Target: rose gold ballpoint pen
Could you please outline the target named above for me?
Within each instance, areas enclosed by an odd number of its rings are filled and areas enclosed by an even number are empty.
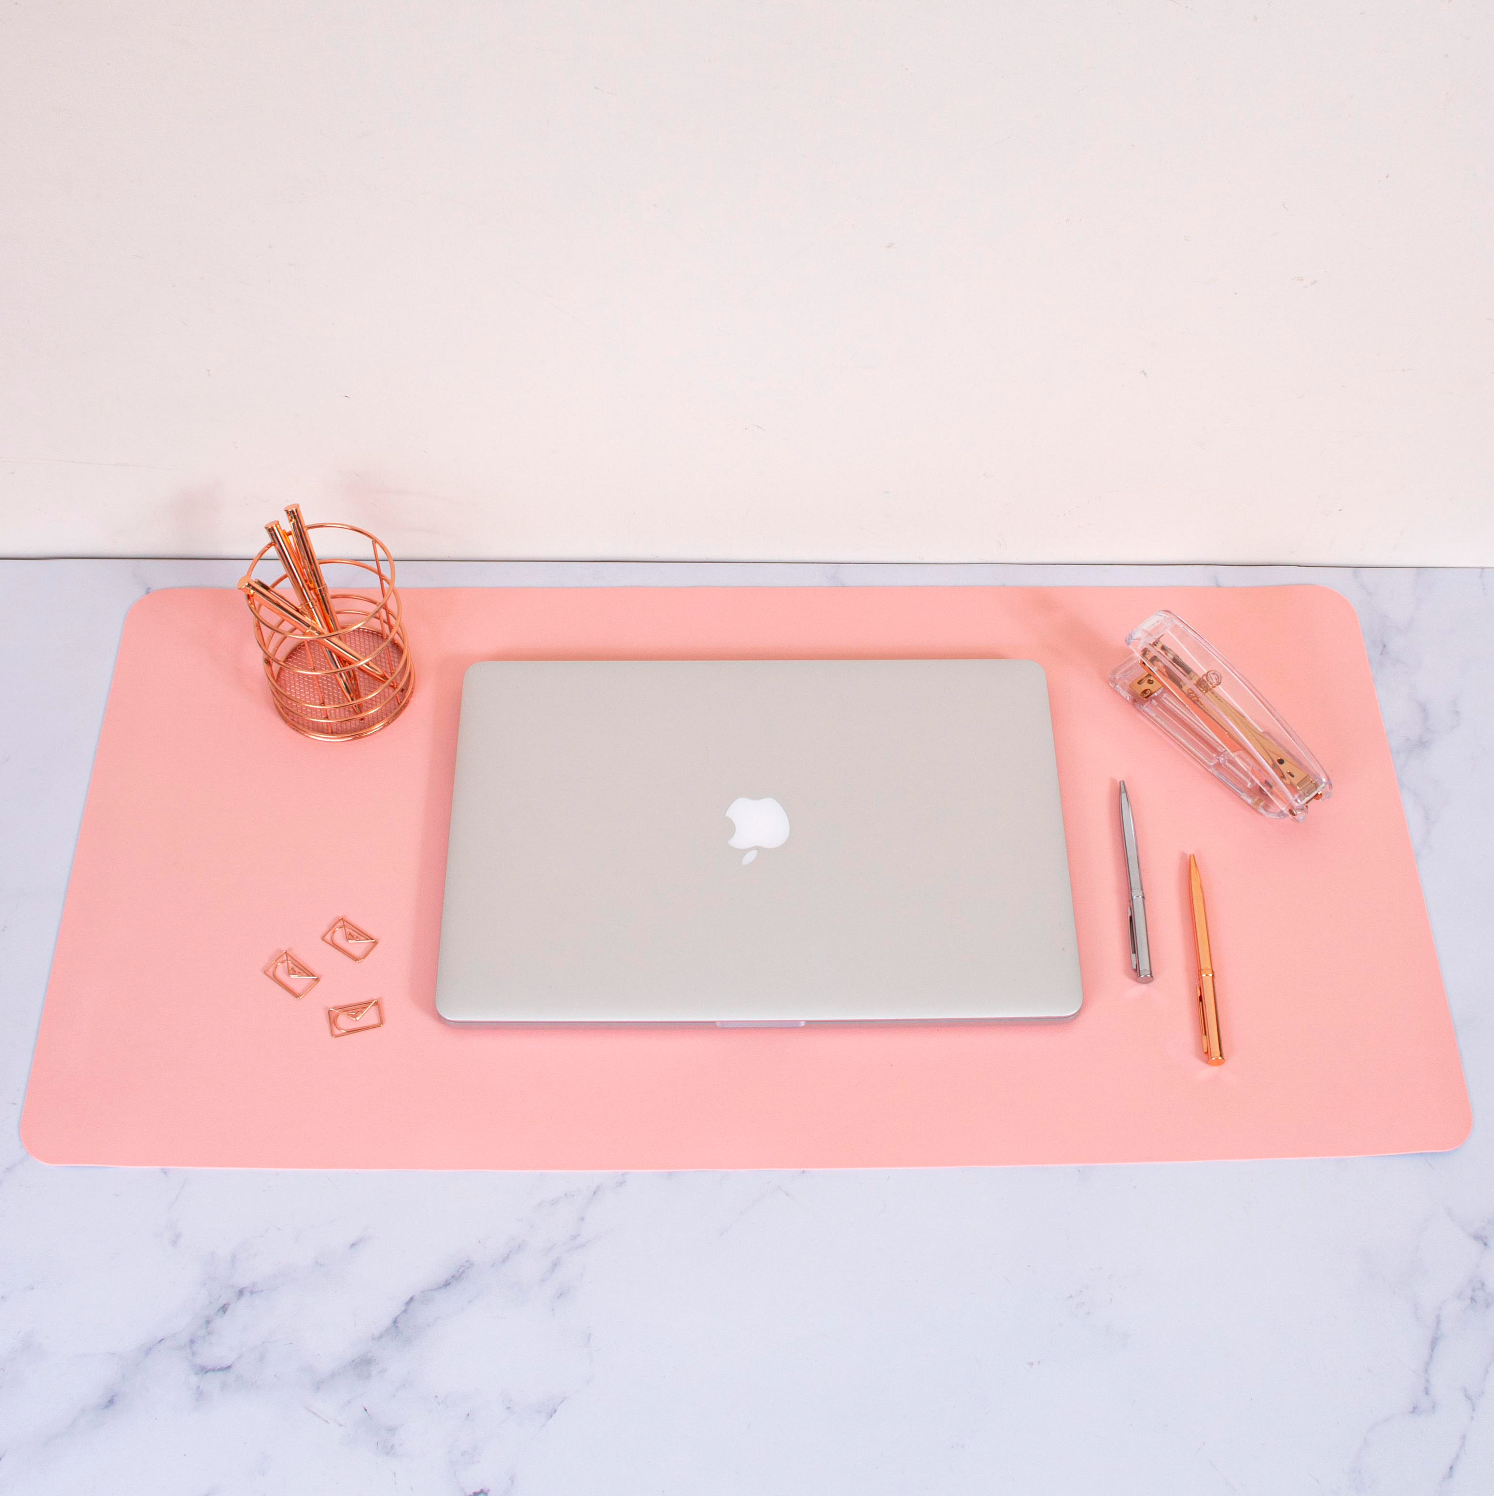
[[[302,582],[310,588],[307,600],[313,612],[323,620],[325,632],[336,633],[339,627],[337,618],[319,561],[312,546],[307,528],[298,505],[289,505],[285,511],[295,548],[302,565]]]
[[[1202,1041],[1205,1061],[1211,1065],[1222,1065],[1225,1059],[1221,1039],[1215,980],[1202,881],[1196,857],[1190,853],[1189,862],[1191,900],[1199,975],[1198,992]]]
[[[285,573],[304,611],[316,625],[314,633],[326,635],[338,633],[338,626],[323,584],[319,590],[308,573],[308,564],[315,565],[314,552],[310,564],[301,552],[292,533],[276,523],[272,522],[265,527]],[[336,669],[335,673],[349,704],[355,706],[361,697],[355,674],[345,669]],[[325,652],[330,663],[336,664],[329,648]]]

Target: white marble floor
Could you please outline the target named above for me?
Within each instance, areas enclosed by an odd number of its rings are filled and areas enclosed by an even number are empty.
[[[0,603],[12,627],[0,738],[0,1105],[0,1492],[29,1496],[383,1493],[579,1496],[969,1493],[1184,1496],[1494,1491],[1494,1413],[1485,1397],[1494,1355],[1494,1143],[1484,1105],[1494,1092],[1489,972],[1494,965],[1494,573],[1229,569],[409,564],[408,583],[842,583],[1325,581],[1352,598],[1365,625],[1478,1118],[1471,1140],[1454,1155],[1338,1161],[1065,1169],[647,1175],[312,1174],[52,1169],[25,1156],[15,1127],[112,660],[126,606],[150,587],[231,583],[235,562],[0,562]]]

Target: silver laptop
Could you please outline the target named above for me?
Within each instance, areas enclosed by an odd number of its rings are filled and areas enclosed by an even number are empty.
[[[437,1011],[451,1023],[702,1022],[752,1025],[834,1021],[946,1021],[1068,1018],[1079,1010],[1082,991],[1046,679],[1040,665],[1018,659],[825,661],[537,661],[476,663],[466,674],[459,735],[437,990]]]

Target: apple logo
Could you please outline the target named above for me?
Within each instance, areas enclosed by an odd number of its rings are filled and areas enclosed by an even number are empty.
[[[772,849],[782,846],[790,835],[790,824],[786,812],[777,800],[770,797],[758,799],[741,797],[732,802],[725,814],[733,823],[734,832],[727,845],[737,849],[749,849],[742,860],[743,865],[749,864],[757,857],[759,848]]]

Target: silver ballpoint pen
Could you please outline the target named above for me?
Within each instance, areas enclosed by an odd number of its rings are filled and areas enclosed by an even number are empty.
[[[1153,979],[1144,896],[1135,828],[1131,804],[1125,782],[1121,780],[1119,790],[1120,812],[1128,879],[1131,962],[1136,981],[1149,982]]]

